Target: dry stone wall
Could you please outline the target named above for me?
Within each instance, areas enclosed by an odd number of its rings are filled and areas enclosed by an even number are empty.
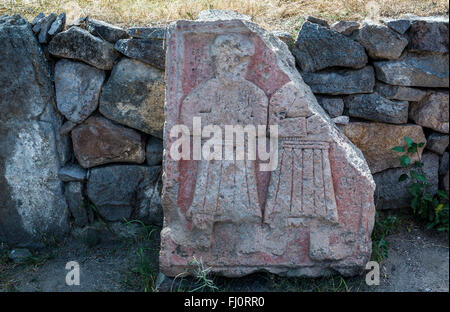
[[[90,18],[83,18],[67,26],[64,14],[40,14],[30,23],[18,16],[0,16],[0,240],[14,246],[39,246],[50,236],[63,237],[77,227],[90,227],[98,217],[113,223],[137,218],[147,223],[162,224],[161,202],[165,77],[166,30],[158,27],[124,29]],[[402,144],[404,135],[427,143],[420,153],[433,189],[444,188],[448,191],[449,95],[448,18],[407,17],[401,19],[366,22],[342,21],[332,25],[311,17],[302,26],[295,41],[286,32],[272,32],[288,45],[297,63],[297,69],[316,97],[318,102],[344,133],[363,152],[377,185],[375,198],[378,209],[404,207],[408,205],[408,195],[396,179],[403,171],[391,147]]]

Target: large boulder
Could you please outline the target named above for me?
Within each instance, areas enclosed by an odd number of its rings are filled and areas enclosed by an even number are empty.
[[[408,101],[392,101],[385,98],[376,93],[371,94],[359,94],[346,96],[344,99],[345,106],[348,111],[349,116],[361,118],[374,121],[397,124],[407,123],[408,119]]]
[[[408,44],[408,39],[387,27],[383,25],[369,23],[365,23],[358,32],[357,41],[364,46],[369,56],[374,59],[398,59],[401,55],[404,49]]]
[[[92,169],[87,185],[87,194],[90,200],[97,209],[100,215],[107,221],[122,221],[134,219],[138,219],[148,224],[162,224],[162,213],[160,193],[160,176],[161,166],[148,167],[133,165],[114,165],[112,166],[101,167]]]
[[[99,69],[104,70],[111,70],[115,61],[120,55],[114,48],[112,44],[99,38],[94,36],[86,30],[75,26],[74,26],[65,31],[58,33],[50,42],[48,47],[50,54],[59,57],[72,59],[82,61]]]
[[[444,55],[434,54],[423,54],[405,53],[400,59],[392,61],[378,61],[373,63],[376,73],[376,78],[388,84],[404,86],[429,87],[439,87],[448,88],[449,84],[449,58],[448,54]]]
[[[142,131],[149,134],[162,138],[162,130],[164,122],[164,100],[165,90],[164,73],[158,69],[136,60],[123,58],[114,68],[108,81],[103,88],[100,100],[99,112],[106,117],[117,122]]]
[[[376,185],[375,200],[377,209],[385,209],[406,208],[411,207],[411,196],[408,191],[408,187],[412,182],[410,178],[399,183],[399,178],[402,174],[406,174],[410,175],[408,168],[393,168],[374,174],[374,178]],[[437,194],[439,180],[438,176],[439,156],[430,152],[424,152],[422,156],[422,161],[424,165],[421,170],[429,183],[426,190],[432,194]]]
[[[89,168],[103,164],[118,162],[137,163],[143,163],[145,159],[145,148],[143,139],[137,131],[115,124],[107,119],[97,116],[92,116],[72,130],[72,137],[74,153],[80,165],[85,168]]]
[[[303,81],[295,66],[295,61],[285,44],[276,37],[248,21],[235,19],[215,21],[179,21],[170,25],[167,32],[166,89],[162,205],[164,210],[164,227],[161,234],[160,269],[165,275],[176,276],[188,269],[193,258],[200,259],[211,271],[227,276],[240,276],[261,270],[288,276],[316,276],[337,272],[346,275],[358,274],[363,270],[372,253],[370,240],[375,210],[373,200],[374,184],[368,167],[361,152],[342,134],[317,102],[311,90]],[[244,160],[224,160],[217,153],[212,160],[190,160],[190,152],[179,160],[180,144],[176,130],[189,130],[194,117],[201,117],[202,125],[217,126],[205,128],[203,138],[210,136],[209,129],[222,130],[228,125],[251,126],[279,125],[278,135],[273,134],[271,160],[264,164],[248,157]],[[246,140],[234,143],[220,137],[219,146],[232,149],[252,145]],[[192,137],[189,132],[180,139],[195,140],[199,132],[194,124]],[[266,131],[258,138],[266,143]],[[187,151],[189,145],[182,145],[182,153]],[[199,150],[194,148],[194,158]]]
[[[0,16],[0,41],[3,45],[0,49],[0,168],[0,242],[5,242],[12,246],[18,245],[35,247],[40,246],[50,237],[61,238],[69,229],[67,205],[63,193],[63,184],[58,178],[58,170],[63,161],[64,152],[60,154],[58,148],[62,146],[62,140],[57,134],[60,118],[54,108],[54,93],[46,61],[40,46],[33,34],[30,24],[19,16]]]
[[[449,91],[429,91],[426,97],[420,101],[411,103],[409,115],[410,119],[414,120],[418,124],[424,127],[430,128],[441,133],[449,133]]]
[[[408,32],[410,40],[410,44],[409,48],[411,51],[420,52],[449,53],[449,21],[448,17],[423,17],[421,18],[415,18],[411,21],[411,25]]]
[[[302,73],[302,76],[306,84],[310,86],[312,90],[315,94],[344,95],[345,94],[370,93],[373,91],[375,84],[375,77],[373,67],[367,66],[362,69],[356,70],[347,70],[343,69],[337,70],[329,70],[313,73]]]
[[[426,142],[425,136],[421,127],[417,125],[407,124],[409,125],[395,125],[380,123],[352,122],[341,127],[345,135],[361,150],[365,157],[373,174],[391,168],[401,167],[399,159],[401,154],[392,150],[393,146],[405,146],[404,136],[408,136],[416,143]],[[418,156],[414,155],[412,161],[418,160]],[[422,153],[423,147],[418,150],[420,156]]]
[[[58,110],[69,120],[75,123],[80,123],[90,116],[97,108],[102,84],[105,78],[105,72],[94,67],[92,67],[84,63],[64,59],[57,62],[55,68],[55,81],[56,99]]]
[[[307,21],[302,26],[299,33],[292,51],[302,71],[309,72],[313,72],[327,68],[337,66],[341,67],[360,68],[364,67],[368,63],[368,58],[363,46],[357,42],[341,34],[331,30],[318,24],[312,23]]]

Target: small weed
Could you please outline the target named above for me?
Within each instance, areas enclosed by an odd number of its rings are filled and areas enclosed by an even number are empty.
[[[392,234],[397,230],[400,223],[400,219],[395,215],[391,215],[382,216],[377,212],[375,219],[375,223],[374,228],[372,234],[372,260],[376,261],[380,264],[388,255],[388,251],[389,243],[386,239],[386,237]]]

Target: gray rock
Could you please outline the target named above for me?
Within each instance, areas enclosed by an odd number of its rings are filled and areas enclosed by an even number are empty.
[[[18,15],[10,17],[8,16],[0,20],[0,41],[2,44],[0,51],[0,104],[1,110],[0,119],[0,123],[11,121],[36,119],[42,114],[49,103],[53,103],[53,88],[45,59],[41,48],[34,36],[28,23]]]
[[[385,84],[381,82],[377,82],[375,86],[375,91],[382,96],[388,99],[394,100],[411,101],[419,101],[423,99],[426,94],[426,91],[420,89],[408,87],[400,86],[396,86]]]
[[[61,13],[52,24],[48,32],[49,36],[53,36],[60,32],[64,29],[66,21],[66,15],[65,13]]]
[[[415,123],[442,133],[449,133],[449,91],[428,91],[427,96],[419,102],[411,102],[409,114],[409,118],[415,121]]]
[[[449,135],[433,132],[428,136],[426,146],[427,149],[441,155],[443,155],[449,144]]]
[[[39,12],[41,13],[38,13],[31,23],[31,26],[33,26],[37,24],[41,19],[45,17],[45,14],[43,12]]]
[[[241,19],[250,21],[252,17],[238,13],[232,10],[220,10],[212,9],[210,10],[204,10],[199,13],[197,17],[197,20],[209,21],[213,21],[218,19],[223,20]]]
[[[300,30],[292,52],[295,57],[298,64],[303,71],[308,72],[313,72],[330,67],[338,66],[342,67],[361,68],[369,61],[363,46],[345,36],[320,25],[308,22],[305,22]]]
[[[65,195],[69,209],[71,214],[74,219],[74,224],[79,227],[85,226],[89,223],[88,218],[87,211],[85,207],[85,202],[83,194],[83,184],[80,182],[68,182],[65,186]]]
[[[151,166],[160,165],[162,164],[163,156],[163,142],[161,139],[151,136],[148,140],[146,146],[146,161],[147,165]]]
[[[105,78],[105,72],[84,63],[63,59],[56,63],[55,70],[55,85],[57,106],[60,112],[69,120],[75,123],[80,123],[89,117],[96,109],[98,105],[98,101],[102,85]]]
[[[77,164],[68,164],[60,169],[58,175],[61,180],[65,182],[81,182],[85,181],[87,177],[87,173],[86,169],[83,168]]]
[[[51,27],[55,20],[56,20],[57,16],[55,13],[51,13],[51,14],[40,20],[35,26],[35,27],[39,27],[39,32],[38,39],[40,43],[46,43],[49,41],[50,37],[49,31]]]
[[[349,123],[350,119],[348,116],[346,116],[342,115],[344,116],[340,116],[333,118],[332,117],[332,121],[336,124],[343,125],[347,125]]]
[[[400,34],[405,34],[408,29],[410,28],[411,22],[409,19],[405,18],[406,19],[386,19],[382,20],[383,23],[390,28]]]
[[[165,65],[165,48],[163,40],[153,39],[124,39],[116,41],[114,48],[121,53],[131,58],[133,58],[156,67],[160,69],[164,69]]]
[[[449,194],[449,172],[447,172],[443,178],[442,180],[442,184],[444,189],[448,196]]]
[[[348,114],[353,117],[357,117],[369,120],[388,123],[399,124],[407,123],[408,119],[408,101],[392,101],[382,97],[376,93],[371,94],[365,94],[351,95],[344,98],[345,106],[348,110]]]
[[[32,257],[32,255],[30,251],[28,249],[24,248],[17,248],[19,249],[15,249],[11,250],[9,254],[8,253],[8,258],[12,261],[17,264],[26,262],[28,259]]]
[[[411,198],[408,192],[407,188],[411,183],[410,179],[401,182],[397,181],[402,174],[409,174],[409,170],[406,168],[391,168],[373,175],[376,184],[375,199],[377,209],[393,209],[410,207],[410,202]],[[428,182],[431,184],[428,189],[432,194],[436,193],[438,189],[438,174],[439,158],[436,154],[429,152],[423,152],[422,161],[424,163],[423,170]]]
[[[359,31],[356,40],[364,46],[369,56],[374,59],[398,59],[401,55],[404,49],[408,44],[408,39],[387,27],[387,26],[376,24],[371,24],[365,23]]]
[[[42,246],[42,237],[49,236],[60,238],[69,230],[67,205],[64,198],[62,182],[58,178],[58,170],[61,164],[57,141],[57,121],[59,117],[54,109],[54,93],[46,61],[41,49],[29,25],[20,15],[0,17],[0,41],[2,45],[0,52],[0,105],[1,111],[0,120],[0,240],[12,246]]]
[[[345,70],[345,69],[330,71],[326,71],[315,73],[301,73],[305,83],[309,85],[314,93],[336,95],[345,94],[368,93],[373,92],[375,81],[374,69],[370,66],[368,66],[359,70]]]
[[[103,88],[100,99],[99,111],[106,117],[117,122],[142,131],[149,134],[162,138],[162,130],[164,122],[164,105],[165,93],[164,72],[149,65],[133,59],[123,58],[114,68],[108,81]]]
[[[166,36],[165,28],[159,27],[134,27],[128,29],[128,35],[134,38],[143,39],[153,39],[164,40]]]
[[[341,20],[341,21],[335,23],[331,25],[330,29],[341,34],[348,36],[352,35],[353,32],[359,29],[360,25],[358,22]]]
[[[389,84],[405,86],[428,87],[443,87],[448,88],[449,84],[449,55],[437,55],[405,53],[400,59],[393,61],[382,61],[374,62],[374,65],[377,79]]]
[[[316,96],[316,98],[318,102],[322,107],[328,113],[331,118],[340,116],[343,114],[344,108],[344,102],[342,98],[340,97],[317,96]]]
[[[327,21],[313,16],[308,16],[307,15],[306,20],[312,23],[318,24],[325,27],[329,28],[329,25]]]
[[[55,56],[78,60],[82,61],[99,69],[106,70],[112,69],[114,62],[120,55],[114,48],[112,44],[92,35],[87,31],[78,27],[74,26],[63,32],[58,33],[50,42],[49,47],[49,53]]]
[[[87,18],[85,22],[86,24],[86,29],[93,35],[114,44],[117,41],[128,37],[126,30],[111,24],[101,21],[89,18]]]
[[[148,167],[133,165],[115,165],[92,169],[87,186],[87,193],[89,198],[98,210],[101,216],[108,221],[123,221],[124,219],[137,218],[149,223],[160,223],[162,215],[161,203],[158,186],[158,181],[160,173],[161,167]]]
[[[449,154],[450,153],[446,152],[441,156],[439,164],[439,175],[443,176],[444,175],[448,174],[449,168]]]
[[[448,17],[422,17],[418,18],[414,18],[411,22],[411,26],[408,32],[410,40],[410,44],[409,49],[414,52],[424,52],[445,53],[449,53],[449,21]]]

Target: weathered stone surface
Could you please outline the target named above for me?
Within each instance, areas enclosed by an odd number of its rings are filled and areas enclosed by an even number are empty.
[[[68,164],[60,169],[58,175],[61,180],[61,181],[68,182],[72,181],[77,182],[81,182],[85,181],[87,177],[87,173],[86,169],[83,168],[77,164]]]
[[[165,28],[159,27],[135,27],[133,28],[129,28],[127,31],[128,35],[134,38],[143,39],[155,39],[164,40],[166,35]]]
[[[411,23],[410,19],[404,18],[406,19],[390,19],[382,20],[383,23],[387,26],[400,34],[405,34],[406,32],[410,27]]]
[[[377,82],[375,86],[375,91],[380,95],[388,99],[406,101],[419,101],[423,99],[426,94],[426,91],[420,89],[408,87],[401,86],[397,86],[381,83],[383,82]]]
[[[335,95],[346,94],[366,93],[370,93],[374,90],[375,82],[374,69],[370,66],[364,68],[359,70],[344,70],[326,71],[315,73],[301,73],[305,83],[309,85],[314,93]]]
[[[69,120],[75,123],[80,123],[90,116],[96,109],[98,105],[98,101],[102,85],[105,78],[105,72],[80,62],[76,62],[64,59],[57,62],[55,68],[55,85],[57,106],[60,112]]]
[[[53,36],[60,32],[64,30],[66,19],[66,14],[64,13],[60,13],[62,14],[59,14],[53,23],[48,31],[48,35]]]
[[[52,13],[47,16],[41,19],[33,28],[33,29],[36,33],[40,33],[38,35],[38,39],[40,43],[47,43],[50,38],[50,36],[49,31],[54,21],[56,20],[57,16],[55,13]],[[37,31],[34,30],[37,29]]]
[[[339,117],[332,118],[332,121],[336,124],[345,125],[349,123],[350,119],[348,116],[337,116]]]
[[[119,53],[113,48],[112,44],[92,35],[87,31],[78,27],[74,26],[63,32],[58,33],[50,42],[48,47],[50,54],[60,57],[78,60],[82,61],[99,69],[106,70],[111,70],[115,61],[119,56]]]
[[[37,24],[41,19],[45,17],[45,14],[43,12],[39,12],[41,13],[38,13],[31,23],[31,26],[33,26]]]
[[[389,84],[405,86],[430,87],[444,87],[448,88],[449,84],[449,55],[435,55],[406,53],[399,60],[391,61],[382,61],[374,62],[374,65],[377,79]]]
[[[408,44],[408,39],[387,27],[387,26],[376,24],[371,24],[365,23],[358,32],[357,41],[364,46],[369,56],[374,59],[398,59],[401,55],[404,49]]]
[[[5,241],[11,245],[28,246],[32,247],[41,245],[44,236],[49,235],[59,238],[69,231],[67,205],[62,191],[63,187],[62,183],[58,178],[59,161],[54,130],[51,124],[38,121],[23,121],[10,125],[0,124],[0,241]]]
[[[99,111],[106,117],[117,122],[142,131],[149,134],[162,138],[162,131],[164,123],[164,99],[165,91],[164,72],[149,65],[133,59],[123,58],[114,68],[108,81],[103,88],[100,100]]]
[[[316,96],[318,102],[324,109],[329,115],[331,117],[337,117],[342,115],[344,110],[344,103],[343,98],[339,97],[338,97]]]
[[[295,67],[295,62],[286,45],[254,24],[243,20],[211,22],[179,21],[168,27],[167,67],[166,120],[164,138],[164,180],[163,191],[164,227],[161,233],[160,267],[163,274],[174,276],[184,271],[194,256],[214,272],[229,276],[240,276],[262,270],[279,274],[316,276],[334,271],[349,275],[359,273],[370,256],[370,233],[372,229],[374,212],[373,198],[374,184],[363,156],[334,125],[318,104],[310,89],[303,82]],[[181,123],[189,129],[193,117],[200,117],[203,125],[216,125],[221,129],[226,125],[266,125],[268,121],[279,126],[277,147],[271,152],[279,151],[275,171],[262,171],[261,164],[253,160],[177,160],[170,150],[177,147],[176,138],[170,135],[173,126]],[[241,145],[225,141],[234,147]]]
[[[68,182],[65,186],[65,195],[67,202],[69,210],[74,220],[75,226],[81,227],[85,226],[89,223],[87,211],[85,207],[85,200],[83,194],[83,184],[80,182]]]
[[[339,67],[361,68],[365,66],[368,60],[364,47],[357,42],[352,40],[345,36],[320,25],[308,22],[305,22],[300,30],[292,52],[296,59],[298,64],[303,71],[308,72],[313,72],[324,69],[328,67],[341,66]]]
[[[148,223],[160,224],[162,219],[162,214],[161,201],[158,188],[158,183],[160,175],[161,167],[157,166],[153,167],[147,167],[135,165],[114,165],[112,166],[101,167],[92,169],[87,185],[87,194],[89,198],[98,210],[101,216],[108,221],[122,221],[125,219],[136,218]]]
[[[122,39],[117,41],[114,47],[116,50],[125,55],[151,65],[160,69],[164,69],[165,59],[165,46],[163,40],[155,39]]]
[[[449,172],[447,172],[444,177],[442,181],[443,186],[446,193],[449,194]]]
[[[347,125],[340,127],[346,136],[361,150],[365,157],[373,174],[391,168],[400,167],[399,157],[399,153],[391,150],[394,146],[405,145],[403,137],[408,136],[415,142],[421,143],[426,141],[422,128],[417,125],[395,125],[380,123],[351,122]],[[413,155],[412,162],[418,160],[417,156]],[[423,147],[419,149],[419,155],[422,155]]]
[[[330,29],[341,34],[348,36],[352,35],[354,31],[359,29],[360,25],[358,22],[341,20],[331,25]]]
[[[427,141],[426,149],[427,149],[441,155],[444,153],[447,148],[449,144],[449,135],[434,132],[428,136]]]
[[[147,165],[151,166],[160,165],[162,164],[163,156],[163,142],[161,139],[154,137],[150,137],[147,142],[146,147],[146,161]]]
[[[93,35],[107,41],[111,43],[115,43],[117,41],[128,37],[127,31],[117,26],[101,21],[95,19],[87,18],[86,21],[86,29]]]
[[[116,124],[104,118],[96,116],[92,116],[72,130],[72,139],[75,156],[82,167],[87,168],[103,164],[116,162],[143,163],[145,159],[145,149],[143,141],[140,134],[133,130]]]
[[[52,235],[59,239],[68,229],[68,214],[67,207],[62,191],[62,184],[57,175],[61,163],[58,148],[57,123],[51,123],[58,118],[54,109],[54,93],[47,65],[41,49],[28,23],[20,15],[0,17],[0,41],[3,45],[0,49],[0,166],[0,242],[5,242],[12,246],[18,245],[35,247],[42,245],[42,236]]]
[[[408,107],[409,105],[407,101],[392,101],[382,97],[376,93],[368,94],[349,95],[344,98],[345,106],[348,110],[348,115],[374,121],[398,124],[407,123],[408,119]]]
[[[406,208],[411,206],[411,197],[408,191],[408,187],[411,183],[410,179],[401,182],[397,181],[402,174],[409,174],[409,169],[405,168],[392,168],[373,175],[376,185],[375,200],[377,209],[387,209]],[[430,184],[427,189],[431,194],[435,194],[438,189],[438,174],[439,158],[436,154],[428,152],[424,152],[422,156],[422,161],[424,165],[422,169],[425,176]]]
[[[439,170],[439,175],[445,175],[449,170],[449,153],[447,152],[445,152],[440,159]]]
[[[410,41],[409,50],[416,52],[424,52],[449,53],[449,21],[448,17],[425,17],[423,18],[416,18],[411,21],[411,26],[408,32]]]
[[[329,27],[329,25],[327,21],[313,16],[308,16],[307,15],[306,20],[312,23],[318,24],[324,27],[330,28]]]
[[[411,105],[409,115],[410,119],[414,120],[418,124],[424,127],[430,128],[436,131],[443,133],[449,133],[449,95],[448,91],[429,91],[426,97],[422,101],[418,102],[412,102]]]
[[[51,83],[42,51],[33,34],[30,25],[23,19],[19,15],[0,19],[0,42],[2,42],[2,46],[0,50],[0,95],[0,105],[1,109],[0,118],[0,124],[9,121],[34,119],[43,113],[48,103],[52,103]]]
[[[69,134],[72,130],[77,124],[71,121],[67,121],[63,123],[60,129],[60,135],[65,135]]]

